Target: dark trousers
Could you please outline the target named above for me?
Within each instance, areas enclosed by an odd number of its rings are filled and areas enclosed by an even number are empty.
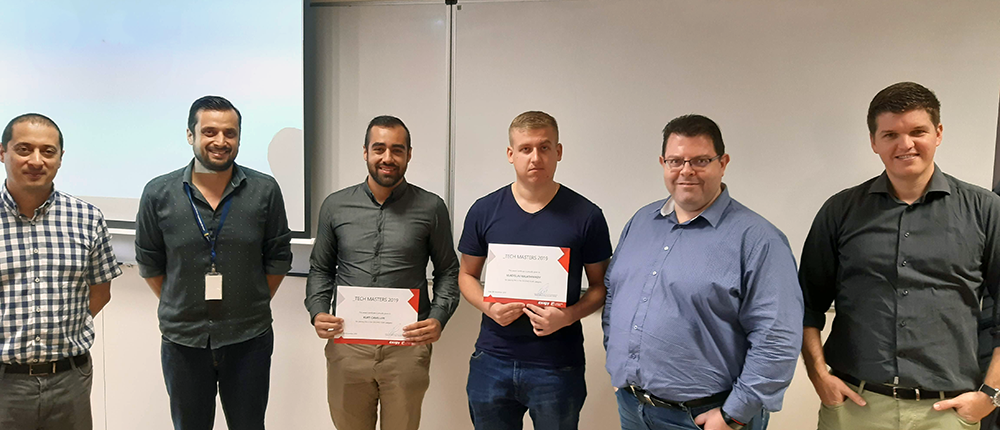
[[[269,375],[273,345],[273,333],[270,329],[262,335],[244,342],[215,349],[186,347],[172,342],[164,338],[161,345],[161,359],[164,378],[170,401],[171,415],[175,430],[210,430],[214,427],[216,395],[218,391],[229,430],[264,430],[264,420],[269,388]]]
[[[980,421],[981,430],[996,430],[1000,427],[1000,423],[998,423],[998,412],[1000,412],[1000,409],[996,409]]]
[[[579,417],[587,393],[583,365],[560,368],[550,368],[527,365],[517,361],[502,359],[477,350],[470,360],[470,370],[467,389],[471,417],[476,430],[522,430],[525,411],[529,413],[535,429],[556,430],[577,430]]]
[[[0,430],[25,430],[48,429],[71,430],[92,430],[91,396],[93,373],[93,363],[89,359],[86,364],[78,367],[71,361],[72,368],[55,374],[36,376],[26,374],[6,373],[6,366],[0,362]]]

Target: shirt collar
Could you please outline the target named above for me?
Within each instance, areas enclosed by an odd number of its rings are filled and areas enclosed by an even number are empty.
[[[2,180],[2,191],[0,191],[0,198],[2,198],[4,207],[8,209],[12,213],[21,216],[19,209],[16,202],[6,186],[6,180]],[[51,207],[57,196],[57,192],[53,183],[52,191],[49,196],[35,211],[33,219],[38,216],[47,212],[47,210]]]
[[[381,205],[384,205],[401,198],[408,188],[408,184],[404,177],[402,178],[399,183],[392,191],[387,199]],[[362,188],[374,204],[380,205],[372,192],[368,183],[368,177],[366,177],[362,184]]]
[[[945,175],[935,163],[934,166],[934,171],[924,195],[917,202],[922,202],[928,194],[936,193],[941,193],[949,195],[952,193],[951,186]],[[891,191],[891,183],[885,170],[881,175],[875,179],[869,188],[869,194],[887,194],[894,197]]]
[[[246,179],[246,174],[239,165],[234,162],[232,176],[229,183],[226,188],[224,195],[228,194],[230,191],[240,186]],[[184,170],[181,177],[182,183],[193,184],[192,179],[193,167],[196,160],[192,159]]]
[[[711,205],[693,218],[682,224],[688,224],[699,218],[703,218],[713,227],[717,225],[725,210],[729,205],[731,198],[728,192],[728,188],[723,182],[721,193]],[[670,218],[670,215],[675,213],[674,201],[671,197],[666,200],[663,206],[656,211],[661,216],[669,218],[676,221],[676,215]]]
[[[13,212],[18,212],[17,205],[13,197],[10,193],[6,185],[6,181],[4,179],[3,183],[2,192],[0,192],[0,196],[2,196],[3,203],[5,207],[9,210]]]

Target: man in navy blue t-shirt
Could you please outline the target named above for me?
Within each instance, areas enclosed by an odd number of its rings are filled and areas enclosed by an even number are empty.
[[[469,210],[459,245],[462,254],[459,285],[464,298],[484,313],[480,334],[471,360],[467,389],[472,420],[477,430],[521,429],[525,411],[529,411],[536,429],[557,430],[576,429],[586,394],[582,327],[579,320],[601,308],[606,296],[604,276],[612,252],[607,224],[600,208],[579,194],[554,181],[556,166],[562,155],[562,145],[558,143],[558,127],[554,118],[543,112],[528,111],[518,116],[510,124],[507,157],[517,173],[515,182],[479,199]],[[525,245],[569,248],[569,257],[565,308],[518,302],[501,303],[484,301],[480,280],[490,244]],[[585,270],[590,288],[581,296],[582,274]]]

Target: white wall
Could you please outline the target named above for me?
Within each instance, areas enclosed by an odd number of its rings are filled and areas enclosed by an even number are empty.
[[[684,1],[467,3],[456,14],[458,24],[457,93],[456,238],[472,200],[514,179],[503,155],[506,126],[514,115],[528,109],[547,109],[560,120],[567,151],[556,178],[604,207],[615,242],[623,224],[638,206],[665,195],[658,165],[659,129],[675,115],[696,111],[718,119],[734,159],[726,178],[736,198],[765,215],[786,232],[797,255],[816,208],[831,194],[881,172],[880,163],[867,146],[864,112],[873,93],[896,80],[917,80],[935,90],[942,101],[945,138],[937,157],[943,169],[967,181],[989,187],[995,138],[1000,60],[994,49],[1000,45],[1000,2],[968,2],[962,7],[926,0],[905,3],[855,0],[837,2],[805,1],[736,2],[713,0],[700,2]],[[320,7],[307,10],[306,35],[306,121],[312,176],[312,220],[327,194],[360,181],[366,175],[360,148],[369,118],[384,113],[400,116],[413,131],[415,149],[407,179],[442,195],[448,190],[445,168],[447,157],[446,7],[442,5]],[[113,300],[100,315],[94,400],[97,429],[171,428],[160,368],[155,299],[133,267],[113,284]],[[274,301],[275,341],[268,426],[275,429],[332,428],[326,408],[323,342],[314,336],[302,303],[305,279],[287,278]],[[422,429],[470,429],[464,386],[481,315],[463,302],[434,350]],[[599,317],[584,319],[589,395],[580,425],[583,430],[618,428],[617,413],[604,363]],[[781,412],[772,416],[771,429],[799,429],[814,426],[818,402],[800,365]],[[307,258],[307,250],[298,246],[296,261]],[[127,255],[130,238],[117,238]]]
[[[615,242],[621,229],[637,208],[667,195],[657,158],[662,140],[660,131],[672,117],[696,112],[714,119],[720,126],[732,160],[724,178],[733,197],[767,218],[786,234],[797,256],[816,211],[831,194],[880,174],[883,167],[870,148],[865,118],[870,99],[882,88],[905,79],[923,83],[941,98],[944,140],[935,157],[942,170],[967,181],[990,188],[997,119],[997,89],[1000,82],[1000,19],[1000,2],[973,2],[962,8],[932,0],[909,1],[904,8],[894,1],[619,1],[590,0],[513,3],[497,2],[466,4],[457,12],[456,97],[456,228],[475,199],[513,180],[513,173],[504,156],[507,124],[520,112],[531,109],[545,110],[559,119],[564,152],[556,179],[593,200],[605,211]]]

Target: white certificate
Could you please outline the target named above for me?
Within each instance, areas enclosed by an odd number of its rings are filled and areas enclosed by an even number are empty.
[[[335,339],[335,343],[371,344],[378,345],[413,345],[403,337],[403,327],[416,322],[418,317],[419,301],[419,289],[408,289],[373,287],[338,286],[335,312],[336,316],[344,319],[344,331],[342,336]]]
[[[535,304],[541,306],[565,307],[568,283],[569,257],[570,249],[551,246],[496,244],[490,243],[488,249],[485,284],[484,291],[484,302],[508,303],[515,302]]]

